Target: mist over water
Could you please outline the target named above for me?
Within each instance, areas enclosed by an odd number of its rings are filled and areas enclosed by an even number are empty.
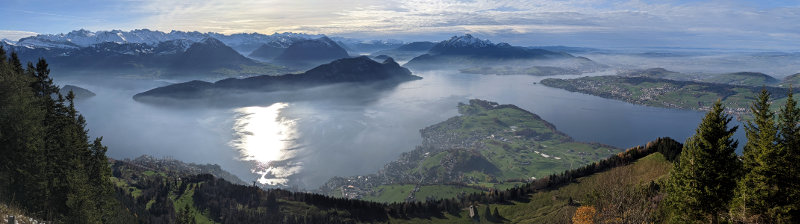
[[[247,182],[254,181],[313,189],[334,176],[360,175],[373,173],[403,152],[412,150],[421,143],[420,129],[457,115],[456,104],[475,98],[493,101],[503,104],[514,104],[539,115],[578,141],[602,143],[624,148],[641,145],[658,137],[668,136],[682,142],[693,133],[704,113],[700,112],[648,107],[547,87],[537,83],[546,77],[518,75],[507,76],[463,74],[456,71],[437,71],[415,72],[422,80],[411,81],[380,91],[344,85],[319,88],[307,91],[252,94],[243,106],[228,107],[214,106],[158,106],[140,103],[132,100],[134,94],[166,84],[162,81],[125,80],[121,79],[104,81],[72,77],[57,80],[65,84],[74,84],[96,92],[97,96],[77,103],[78,108],[87,119],[91,136],[103,136],[112,158],[134,158],[144,154],[172,158],[188,162],[218,164]],[[308,97],[298,101],[289,96],[309,93],[347,93],[342,97],[326,97],[315,100]],[[561,78],[575,78],[590,75],[610,75],[615,71],[599,73],[556,77]],[[743,142],[744,138],[741,130],[735,136]]]
[[[774,77],[780,79],[793,74],[800,73],[800,53],[787,53],[775,52],[753,53],[719,53],[697,52],[653,52],[655,53],[631,54],[589,54],[581,55],[589,58],[597,62],[618,68],[631,69],[664,68],[668,70],[685,73],[703,73],[710,74],[744,72],[760,72]]]

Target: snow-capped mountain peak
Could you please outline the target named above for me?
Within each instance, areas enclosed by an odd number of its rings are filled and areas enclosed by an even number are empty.
[[[466,34],[461,36],[454,36],[447,40],[440,43],[443,47],[452,47],[461,48],[465,47],[476,48],[480,48],[494,46],[492,42],[488,40],[484,40],[474,37],[470,34]]]
[[[299,33],[276,33],[271,35],[267,35],[255,33],[243,33],[228,35],[217,33],[203,33],[195,31],[188,32],[172,30],[168,33],[146,29],[139,29],[128,31],[117,30],[92,32],[92,31],[81,29],[64,34],[42,34],[35,36],[20,39],[17,45],[33,48],[57,48],[70,49],[88,47],[98,44],[109,42],[118,43],[130,43],[145,44],[155,46],[162,42],[177,40],[183,40],[192,43],[200,42],[208,38],[214,38],[231,47],[242,46],[260,46],[261,44],[275,42],[285,47],[296,41],[319,38],[324,35],[314,35]]]
[[[10,39],[2,38],[4,39],[0,40],[0,43],[4,45],[16,45],[16,41],[8,40]]]

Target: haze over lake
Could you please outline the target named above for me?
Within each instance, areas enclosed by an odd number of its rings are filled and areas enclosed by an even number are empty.
[[[578,141],[597,142],[623,148],[639,145],[658,137],[669,136],[682,141],[693,133],[702,116],[702,112],[647,107],[548,87],[535,83],[547,77],[516,75],[506,76],[463,74],[453,70],[414,72],[424,79],[403,83],[389,90],[380,92],[360,92],[361,97],[338,100],[329,99],[293,102],[276,102],[272,100],[240,107],[158,106],[140,103],[132,100],[132,95],[156,86],[163,85],[164,81],[145,81],[127,80],[125,86],[108,86],[96,80],[65,79],[64,83],[80,85],[95,92],[97,96],[78,103],[78,109],[87,117],[91,135],[104,135],[104,142],[109,145],[109,155],[114,158],[134,158],[144,154],[166,157],[197,163],[216,163],[247,181],[259,181],[266,184],[282,184],[312,189],[334,176],[358,175],[374,172],[403,152],[409,151],[422,142],[418,130],[457,115],[456,104],[476,98],[507,104],[514,104],[539,115]],[[297,93],[259,93],[258,98],[271,99],[276,94],[301,94]],[[556,76],[562,78],[610,74],[607,72],[574,76]],[[336,86],[326,91],[345,91],[349,86]],[[737,138],[744,139],[739,132]]]

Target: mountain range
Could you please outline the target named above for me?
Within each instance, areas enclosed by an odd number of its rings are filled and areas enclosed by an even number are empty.
[[[0,44],[34,48],[55,48],[72,49],[85,47],[108,42],[123,44],[128,43],[134,43],[150,45],[157,45],[162,42],[180,40],[192,43],[201,41],[207,38],[213,38],[219,40],[242,54],[248,55],[264,44],[281,46],[285,48],[297,41],[320,38],[325,35],[286,32],[269,34],[251,33],[224,34],[212,32],[203,33],[195,31],[188,32],[176,31],[165,32],[146,29],[139,29],[128,31],[117,30],[105,31],[92,31],[81,29],[66,33],[54,34],[43,34],[22,38],[16,41],[6,39],[0,40]],[[395,40],[376,40],[366,41],[358,39],[338,37],[332,37],[333,40],[355,54],[393,48],[402,45],[403,41]]]
[[[292,71],[303,70],[337,59],[349,57],[348,50],[357,52],[386,49],[400,46],[403,42],[395,40],[379,40],[367,41],[345,38],[329,38],[322,34],[278,33],[268,35],[256,33],[244,33],[228,35],[217,33],[186,32],[180,31],[163,32],[144,29],[128,31],[115,30],[94,32],[82,29],[67,33],[55,34],[43,34],[22,38],[17,41],[7,40],[0,41],[0,45],[10,52],[16,52],[22,61],[34,61],[44,57],[61,73],[95,73],[106,75],[157,77],[184,77],[189,76],[215,78],[240,77],[267,74],[276,75]],[[272,63],[287,66],[291,69],[283,68]],[[258,63],[250,58],[264,61]]]
[[[168,33],[146,29],[140,29],[128,31],[115,30],[107,31],[98,31],[94,32],[82,29],[63,34],[41,34],[34,36],[22,38],[15,43],[19,46],[35,48],[76,48],[87,47],[102,43],[110,42],[122,44],[127,43],[135,43],[151,45],[156,45],[162,42],[176,40],[181,40],[190,42],[198,42],[208,38],[212,38],[217,39],[229,46],[242,52],[251,51],[264,43],[269,43],[273,42],[289,44],[297,40],[318,38],[322,35],[317,35],[298,33],[276,33],[269,35],[254,33],[243,33],[228,35],[210,32],[206,33],[195,32],[172,31]]]
[[[61,74],[99,75],[106,76],[123,76],[132,75],[142,77],[208,77],[213,78],[248,75],[279,74],[287,71],[277,66],[258,62],[243,56],[223,42],[212,37],[208,37],[198,41],[183,39],[168,40],[154,44],[144,43],[133,43],[103,42],[86,47],[66,48],[32,47],[23,44],[4,46],[8,51],[16,52],[22,61],[33,61],[43,58],[47,60],[49,64]],[[26,41],[24,37],[21,42]]]
[[[273,62],[292,67],[304,68],[311,67],[327,62],[338,59],[350,57],[346,50],[328,37],[323,36],[323,37],[317,39],[303,40],[295,42],[290,45],[274,58]]]
[[[437,69],[443,66],[460,69],[476,66],[531,66],[532,64],[542,66],[552,66],[567,67],[580,70],[594,70],[603,66],[583,57],[577,57],[567,53],[513,46],[507,43],[501,43],[495,44],[490,41],[477,38],[469,34],[459,36],[454,36],[447,40],[439,42],[430,48],[427,53],[411,59],[405,66],[414,69]]]
[[[529,74],[532,68],[546,68],[550,71],[566,71],[535,74],[571,74],[596,71],[606,67],[588,59],[561,52],[515,46],[505,43],[496,44],[467,34],[436,43],[423,41],[404,44],[397,40],[366,41],[321,35],[290,33],[278,33],[267,35],[255,33],[226,35],[217,33],[209,33],[174,31],[168,33],[144,29],[128,31],[113,30],[93,32],[81,29],[64,34],[44,34],[23,38],[16,42],[7,40],[0,42],[3,47],[18,54],[22,61],[33,61],[43,57],[62,74],[93,74],[111,76],[131,76],[143,78],[217,79],[263,75],[276,75],[305,70],[333,60],[349,57],[355,52],[374,52],[370,55],[379,60],[391,58],[406,62],[405,66],[412,69],[435,69],[445,67],[477,72],[481,74]]]

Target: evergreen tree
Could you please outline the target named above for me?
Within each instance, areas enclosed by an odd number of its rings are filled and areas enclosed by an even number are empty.
[[[774,149],[776,147],[778,138],[777,132],[777,128],[775,124],[775,114],[770,109],[770,94],[766,89],[762,89],[756,100],[750,107],[751,112],[753,116],[753,120],[748,120],[745,126],[746,135],[748,140],[743,150],[742,160],[743,164],[743,171],[748,172],[756,166],[758,166],[757,157],[765,151]]]
[[[189,205],[187,204],[180,212],[178,215],[176,223],[181,224],[192,224],[196,223],[196,221],[193,214],[190,209]]]
[[[9,63],[12,67],[15,73],[19,74],[23,73],[22,63],[21,62],[16,52],[12,52],[9,61]]]
[[[792,162],[788,152],[796,142],[798,114],[792,92],[790,90],[786,104],[781,110],[779,126],[774,126],[774,118],[769,110],[768,93],[763,90],[751,109],[754,116],[755,121],[759,126],[758,132],[748,133],[748,144],[753,143],[754,147],[744,151],[743,156],[746,167],[744,176],[739,182],[732,208],[735,218],[742,221],[777,223],[791,223],[791,212],[797,209],[792,206],[794,202],[791,192],[796,190],[791,188],[792,175],[791,170]],[[776,135],[779,129],[781,130],[780,139]]]
[[[769,102],[770,94],[763,88],[756,100],[751,107],[751,112],[754,116],[753,121],[748,121],[745,128],[748,140],[742,155],[744,177],[739,181],[735,197],[732,204],[732,213],[739,219],[747,220],[751,217],[759,216],[764,219],[768,209],[774,206],[775,201],[771,200],[778,194],[777,189],[773,189],[776,185],[776,163],[775,158],[769,158],[774,156],[776,152],[783,151],[777,146],[778,140],[778,128],[775,124],[775,118],[774,114],[770,109],[770,103]],[[790,101],[786,103],[794,103]]]
[[[741,165],[735,153],[738,143],[732,137],[738,127],[727,128],[732,118],[724,112],[724,108],[718,100],[704,118],[696,130],[696,134],[687,140],[681,153],[670,174],[667,201],[672,217],[672,222],[685,223],[704,220],[713,223],[719,223],[720,212],[725,211],[736,186],[736,175],[740,173]]]
[[[784,200],[790,199],[784,204],[789,210],[787,212],[790,217],[786,217],[793,223],[800,223],[800,200],[796,200],[800,197],[800,110],[798,107],[797,102],[793,97],[792,87],[790,85],[787,101],[785,105],[781,110],[779,127],[781,133],[780,146],[783,151],[782,162],[786,163],[780,166],[789,170],[781,173],[787,175],[782,180],[780,188],[787,196]]]
[[[7,57],[6,52],[3,46],[0,46],[0,63],[1,63],[5,62]]]
[[[44,128],[40,122],[44,116],[44,112],[38,104],[38,100],[28,85],[34,80],[19,71],[13,60],[0,61],[0,156],[0,195],[1,200],[38,201],[42,199],[37,195],[43,188],[39,185],[43,175],[39,158],[41,158],[42,141],[41,137]],[[35,211],[42,211],[42,207],[34,203],[21,205],[22,207]],[[34,216],[41,213],[32,212]]]
[[[107,147],[102,144],[102,136],[94,140],[90,149],[90,156],[88,169],[89,179],[89,183],[92,183],[92,200],[96,202],[96,209],[102,212],[102,218],[103,223],[109,223],[109,220],[113,220],[112,214],[109,212],[111,207],[115,206],[116,202],[113,197],[114,187],[109,178],[112,172],[107,158],[105,154],[107,151]]]
[[[0,200],[19,205],[26,210],[29,215],[47,220],[56,220],[68,223],[100,223],[111,218],[108,207],[116,201],[111,198],[112,188],[109,178],[110,172],[105,154],[106,150],[99,139],[90,145],[84,117],[77,112],[74,103],[74,94],[70,93],[65,97],[58,93],[59,88],[53,84],[47,63],[41,59],[35,65],[29,62],[24,70],[16,54],[12,53],[11,58],[7,61],[0,61],[0,153],[4,156],[0,157]]]

